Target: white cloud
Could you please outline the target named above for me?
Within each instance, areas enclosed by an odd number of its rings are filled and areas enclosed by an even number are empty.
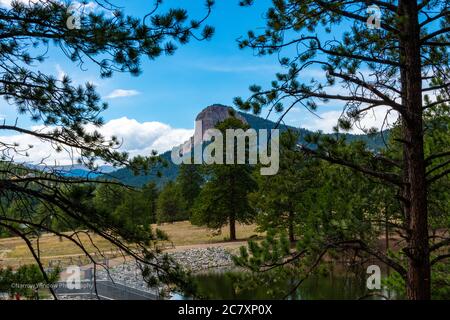
[[[139,122],[133,119],[124,117],[108,121],[106,124],[97,130],[106,137],[116,136],[123,142],[119,150],[128,152],[132,156],[142,155],[146,156],[150,155],[152,150],[157,150],[160,154],[170,149],[174,146],[179,145],[190,138],[193,135],[194,129],[187,129],[173,128],[166,124],[159,122]],[[22,134],[16,135],[0,136],[0,142],[10,144],[17,143],[22,150],[28,149],[29,144],[34,146],[29,152],[29,156],[15,154],[14,161],[38,164],[44,159],[46,164],[51,165],[68,165],[72,164],[72,159],[78,157],[71,154],[73,150],[69,150],[56,153],[52,146],[48,143],[44,143],[37,138]],[[43,125],[31,128],[34,130],[47,130]],[[95,128],[91,126],[86,130],[92,130]]]
[[[104,98],[110,99],[114,99],[117,98],[135,96],[140,94],[140,92],[136,90],[117,89],[113,91],[108,95]]]
[[[72,163],[71,158],[70,151],[64,151],[57,153],[49,143],[44,143],[36,137],[23,134],[18,134],[16,135],[0,136],[0,140],[3,144],[16,145],[16,150],[8,153],[3,152],[2,155],[6,156],[6,158],[18,162],[27,162],[37,164],[45,160],[45,164],[51,165],[56,164],[67,165]],[[33,126],[30,130],[36,131],[41,130],[45,131],[44,127]]]
[[[398,113],[395,111],[387,107],[380,106],[368,111],[366,115],[356,124],[351,132],[357,134],[361,134],[364,132],[360,129],[368,129],[374,127],[379,130],[383,129],[384,130],[393,125],[398,118]],[[326,133],[331,133],[333,130],[342,114],[341,110],[336,111],[330,111],[319,113],[320,118],[314,116],[308,119],[303,123],[302,127],[314,131],[320,130]]]
[[[141,123],[133,119],[124,117],[112,120],[108,122],[101,128],[100,132],[106,136],[116,136],[124,140],[121,149],[127,151],[132,155],[145,154],[149,155],[152,150],[156,150],[159,152],[163,152],[169,150],[174,146],[182,143],[190,138],[193,134],[193,129],[183,129],[173,128],[166,124],[159,122],[143,122]]]

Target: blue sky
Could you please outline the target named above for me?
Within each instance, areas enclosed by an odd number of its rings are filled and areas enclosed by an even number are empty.
[[[191,128],[196,114],[209,104],[218,103],[231,105],[234,96],[248,96],[248,86],[256,82],[264,85],[270,83],[279,68],[276,57],[255,57],[251,50],[239,50],[236,39],[255,27],[265,25],[261,17],[269,1],[265,0],[257,1],[253,8],[240,8],[237,0],[218,0],[208,21],[217,30],[211,41],[200,42],[193,40],[185,46],[180,46],[174,56],[163,56],[153,61],[144,58],[142,66],[143,72],[138,78],[127,74],[116,74],[110,79],[99,79],[96,65],[87,65],[88,71],[82,71],[58,52],[52,52],[49,59],[38,68],[47,73],[57,75],[63,71],[77,82],[91,81],[97,85],[97,89],[110,106],[103,115],[106,121],[124,116],[141,121],[158,121],[169,124],[174,127]],[[185,7],[193,18],[201,18],[205,13],[204,0],[169,0],[164,3],[163,9],[169,7]],[[115,1],[114,3],[124,3],[125,12],[139,16],[151,10],[153,1],[133,0],[129,1]],[[111,99],[106,98],[115,90],[126,90],[136,95],[120,98]],[[0,114],[9,118],[14,117],[16,113],[2,104]]]
[[[188,45],[180,47],[174,56],[162,57],[155,61],[146,61],[143,65],[143,74],[138,78],[133,78],[127,75],[117,76],[111,81],[119,87],[126,85],[130,89],[137,90],[143,94],[129,99],[110,101],[111,107],[107,116],[116,117],[122,115],[125,107],[127,116],[143,120],[156,120],[164,122],[176,127],[192,127],[195,115],[205,107],[214,103],[231,104],[234,96],[248,94],[248,86],[256,81],[268,84],[279,67],[275,57],[258,58],[253,56],[252,52],[240,50],[237,46],[236,39],[258,24],[263,25],[261,17],[264,7],[263,3],[269,1],[256,1],[260,4],[252,9],[238,7],[238,0],[218,0],[208,22],[216,28],[216,33],[211,41],[203,42],[191,41]],[[166,2],[166,6],[180,6],[187,9],[192,17],[201,17],[205,12],[203,0],[174,0]],[[126,4],[132,14],[134,10],[143,10],[145,1],[134,0]]]
[[[199,42],[194,40],[184,46],[180,46],[174,56],[164,56],[152,61],[144,58],[142,66],[143,72],[138,78],[127,74],[115,74],[111,79],[100,79],[98,66],[86,64],[87,70],[82,70],[71,62],[57,50],[50,51],[49,58],[39,68],[42,72],[59,76],[67,73],[76,83],[93,82],[103,99],[109,103],[109,109],[102,114],[107,123],[102,133],[118,135],[131,142],[124,145],[125,149],[133,154],[145,153],[154,148],[164,152],[175,144],[183,142],[191,135],[196,115],[206,106],[216,103],[231,105],[234,97],[239,96],[246,98],[249,94],[248,87],[255,83],[267,87],[274,78],[276,72],[280,71],[277,56],[256,57],[251,50],[239,50],[236,39],[246,34],[248,30],[257,30],[264,27],[263,15],[271,0],[255,0],[255,5],[249,8],[240,7],[237,0],[217,0],[212,13],[207,23],[214,26],[216,31],[211,41]],[[330,131],[340,113],[339,106],[327,106],[319,111],[324,119],[320,119],[304,110],[299,108],[292,110],[284,120],[292,126]],[[203,0],[166,0],[162,9],[172,7],[185,7],[192,18],[202,18],[206,11]],[[153,0],[112,1],[125,7],[125,13],[141,16],[152,10]],[[15,121],[16,115],[15,108],[0,100],[0,118],[4,118],[9,122]],[[21,117],[19,124],[26,127],[36,125]],[[28,142],[23,136],[7,138],[12,141]],[[323,76],[319,70],[313,76]],[[0,0],[1,4],[10,0]]]

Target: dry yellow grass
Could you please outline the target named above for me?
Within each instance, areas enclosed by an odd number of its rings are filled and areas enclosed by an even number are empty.
[[[170,224],[166,224],[158,226],[154,226],[166,232],[175,246],[185,245],[204,244],[222,242],[226,241],[229,237],[229,231],[228,226],[224,227],[220,232],[221,233],[214,232],[207,228],[194,226],[187,221]],[[257,225],[244,225],[236,224],[237,239],[244,240],[259,234],[255,231]]]
[[[223,242],[229,237],[229,232],[227,227],[223,228],[220,233],[214,232],[207,228],[194,226],[187,221],[165,224],[158,226],[154,226],[166,232],[169,236],[172,243],[176,246],[183,246],[218,243]],[[68,240],[51,235],[44,235],[39,238],[39,245],[41,253],[41,260],[46,264],[51,260],[59,260],[68,263],[72,262],[81,263],[88,262],[80,248]],[[34,261],[25,243],[19,238],[7,238],[5,239],[0,239],[0,267],[7,265],[16,266],[31,263]],[[92,240],[99,249],[104,252],[110,257],[114,257],[118,255],[111,244],[102,238],[95,235],[91,235]],[[256,225],[241,225],[237,224],[237,235],[240,240],[244,240],[259,234],[255,231]],[[88,252],[93,253],[97,251],[95,247],[90,242],[89,237],[85,234],[80,234],[80,238]],[[36,248],[36,239],[32,243]]]
[[[74,243],[69,240],[60,238],[52,235],[42,235],[39,239],[39,244],[41,259],[45,265],[51,260],[62,260],[67,262],[71,260],[79,262],[80,258],[82,262],[87,262],[87,258],[84,258],[81,249],[77,247]],[[8,265],[15,266],[26,264],[35,262],[26,244],[19,238],[8,238],[6,239],[0,239],[0,266]],[[107,241],[97,236],[92,236],[93,241],[98,248],[103,251],[109,251],[113,248]],[[87,235],[80,234],[80,239],[86,248],[88,252],[92,253],[96,251],[95,247],[90,241]],[[34,238],[32,242],[34,248],[37,248],[37,242]]]

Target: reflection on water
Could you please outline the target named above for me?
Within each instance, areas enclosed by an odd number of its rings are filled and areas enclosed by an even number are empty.
[[[295,293],[288,298],[293,299],[306,300],[329,299],[360,299],[364,297],[367,299],[383,299],[380,295],[369,296],[377,292],[366,289],[366,275],[363,273],[356,275],[353,273],[346,274],[312,275],[301,284]],[[257,287],[255,290],[246,290],[236,291],[233,285],[235,272],[226,272],[224,273],[213,273],[196,275],[195,279],[200,295],[205,296],[211,299],[279,299],[283,298],[285,294],[281,296],[272,296],[268,294],[268,290],[273,288],[273,283]],[[395,294],[385,291],[381,292],[381,294],[391,299],[395,298]],[[283,284],[286,294],[292,287],[288,284]],[[172,299],[182,299],[183,297],[177,295]],[[296,284],[293,280],[291,284]]]

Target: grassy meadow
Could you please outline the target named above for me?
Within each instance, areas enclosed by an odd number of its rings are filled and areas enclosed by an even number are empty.
[[[165,224],[157,226],[153,224],[153,228],[158,228],[166,232],[170,238],[170,242],[163,244],[166,248],[171,249],[174,247],[183,247],[207,245],[221,245],[222,242],[225,246],[241,245],[241,242],[231,243],[223,243],[229,238],[229,231],[226,225],[220,232],[211,230],[204,227],[193,226],[190,222],[185,221],[169,224]],[[70,240],[57,237],[57,236],[44,234],[39,239],[39,246],[42,260],[44,264],[48,264],[52,260],[60,260],[64,264],[68,264],[72,262],[86,264],[89,262],[82,251],[73,243]],[[0,239],[0,266],[10,265],[16,267],[25,264],[33,263],[34,259],[22,239],[16,237]],[[96,246],[108,257],[113,258],[121,256],[112,245],[102,238],[94,234],[80,234],[79,236],[89,253],[96,253]],[[256,231],[256,225],[245,225],[237,224],[237,231],[238,239],[244,241],[252,237],[260,235]],[[36,249],[37,243],[37,239],[33,239],[33,244]],[[91,243],[90,238],[91,238],[94,244]]]

